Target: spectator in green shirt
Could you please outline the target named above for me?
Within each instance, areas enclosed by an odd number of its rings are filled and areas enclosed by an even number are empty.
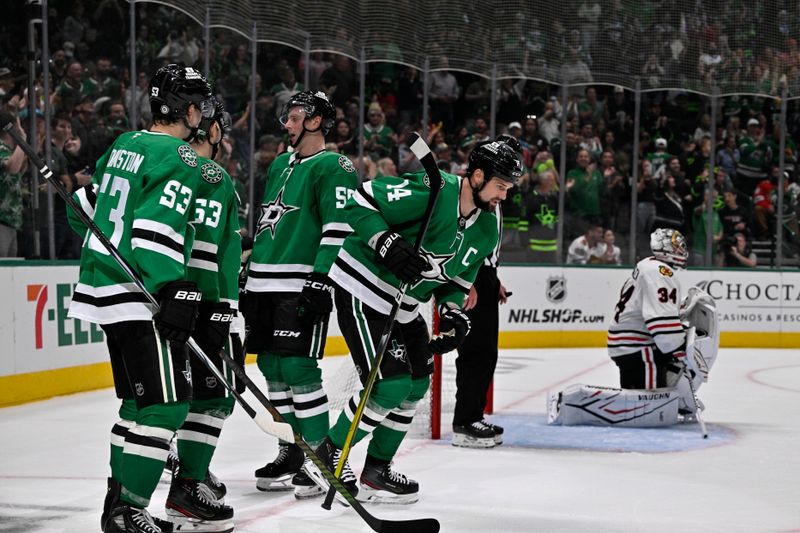
[[[566,184],[569,197],[569,212],[574,220],[573,229],[581,233],[589,224],[599,222],[601,214],[601,199],[605,193],[605,184],[603,178],[592,161],[589,152],[585,149],[579,149],[576,158],[577,168],[569,171],[566,177]]]
[[[370,156],[374,160],[391,155],[392,151],[396,147],[397,137],[393,129],[385,124],[385,116],[379,104],[375,103],[370,105],[368,112],[368,121],[364,126],[365,149]]]

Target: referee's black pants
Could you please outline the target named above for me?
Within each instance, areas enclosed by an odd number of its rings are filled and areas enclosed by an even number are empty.
[[[468,312],[473,327],[459,349],[456,361],[456,403],[453,421],[453,425],[467,425],[483,419],[487,392],[493,376],[498,357],[499,303],[499,282],[496,268],[483,265],[479,270],[474,286],[478,294],[477,306]]]

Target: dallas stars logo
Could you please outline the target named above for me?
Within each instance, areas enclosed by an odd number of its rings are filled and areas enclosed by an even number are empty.
[[[429,269],[421,273],[422,278],[419,283],[423,281],[434,281],[442,283],[447,283],[450,279],[446,273],[446,263],[456,255],[454,253],[448,254],[436,254],[420,248],[420,255],[425,259],[429,266]]]
[[[387,354],[400,361],[404,361],[406,354],[406,350],[404,345],[398,343],[394,338],[392,341],[392,348],[387,350]]]
[[[535,215],[541,225],[552,229],[557,221],[557,216],[555,211],[550,209],[546,204],[542,204],[540,208],[540,212]]]
[[[275,199],[268,203],[262,205],[261,209],[262,213],[259,219],[256,236],[268,229],[272,237],[274,238],[279,223],[284,215],[294,210],[300,209],[299,207],[288,205],[283,202],[283,198],[284,189],[281,189]]]
[[[184,377],[190,386],[192,385],[192,377],[191,368],[189,360],[187,360],[186,363],[185,368],[182,372]]]

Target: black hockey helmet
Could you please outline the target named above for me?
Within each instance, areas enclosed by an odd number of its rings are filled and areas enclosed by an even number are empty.
[[[522,162],[516,151],[507,142],[497,141],[487,141],[477,145],[469,155],[468,166],[468,173],[470,177],[474,171],[479,168],[483,170],[486,176],[485,185],[493,176],[516,185],[522,174]]]
[[[515,152],[520,153],[522,152],[522,147],[518,139],[512,135],[505,133],[497,136],[496,141],[505,143],[511,147]]]
[[[158,69],[150,81],[150,106],[154,118],[172,122],[185,118],[186,112],[190,105],[195,105],[200,109],[202,116],[208,118],[213,117],[214,107],[211,97],[212,93],[209,85],[204,77],[192,67],[185,67],[174,64],[170,64]]]
[[[209,135],[212,123],[217,123],[223,135],[229,131],[231,127],[231,117],[226,111],[222,100],[212,95],[210,100],[213,108],[213,112],[212,116],[203,116],[199,125],[196,135],[201,142]]]
[[[284,125],[288,117],[289,110],[294,107],[301,107],[305,113],[307,119],[309,119],[315,116],[320,116],[322,120],[320,127],[324,136],[332,129],[336,118],[336,113],[335,108],[325,93],[321,91],[303,91],[293,95],[285,105],[279,118],[280,123]]]

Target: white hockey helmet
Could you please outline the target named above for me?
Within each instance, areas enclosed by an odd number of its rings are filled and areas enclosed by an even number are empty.
[[[663,228],[658,228],[650,235],[650,246],[654,257],[674,267],[679,268],[685,267],[689,255],[685,238],[678,230]]]

